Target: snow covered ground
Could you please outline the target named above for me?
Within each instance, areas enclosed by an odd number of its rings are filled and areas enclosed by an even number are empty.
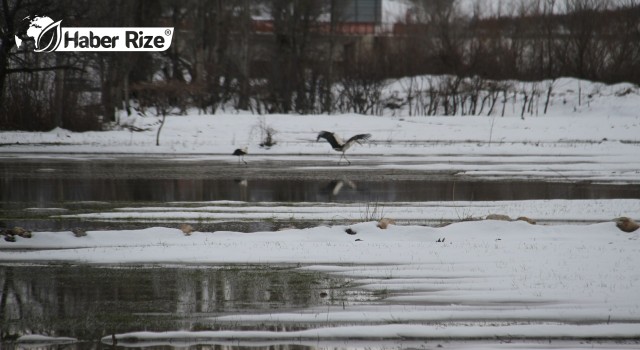
[[[0,263],[31,262],[75,262],[91,264],[293,264],[303,269],[349,277],[359,289],[376,291],[381,301],[367,305],[349,305],[257,314],[223,315],[212,320],[222,324],[312,324],[307,330],[138,333],[117,335],[123,345],[128,340],[166,343],[183,342],[187,343],[237,340],[282,342],[323,340],[474,339],[584,340],[625,341],[620,347],[633,346],[640,338],[640,232],[622,233],[610,219],[622,215],[640,219],[640,199],[613,199],[601,200],[554,200],[548,201],[383,203],[385,216],[406,222],[383,230],[363,216],[363,204],[306,204],[205,202],[186,205],[172,203],[155,207],[126,207],[71,216],[77,219],[148,222],[149,228],[138,230],[89,231],[86,237],[76,237],[70,232],[34,232],[33,239],[19,238],[14,243],[0,241]],[[125,128],[102,132],[75,133],[60,129],[42,133],[0,132],[0,157],[5,161],[18,158],[69,158],[83,161],[132,154],[166,155],[173,161],[207,160],[234,164],[233,149],[249,146],[248,167],[257,169],[273,160],[289,164],[288,168],[311,172],[332,169],[338,174],[346,165],[337,165],[338,155],[324,142],[315,142],[318,131],[329,130],[347,137],[364,131],[373,135],[372,141],[349,150],[350,169],[444,172],[456,177],[640,184],[640,115],[637,88],[626,85],[608,86],[560,79],[548,114],[520,117],[515,104],[508,116],[427,117],[404,114],[379,116],[345,115],[318,116],[233,114],[169,116],[160,138],[161,146],[155,146],[155,118],[123,117],[121,124],[152,128],[146,132],[132,132]],[[188,237],[175,228],[161,227],[163,223],[200,220],[279,220],[289,218],[328,221],[337,215],[354,224],[270,232],[195,232]],[[532,225],[522,221],[459,221],[463,219],[483,217],[491,213],[531,217],[543,221],[587,221],[595,224]],[[274,128],[277,144],[269,149],[260,148],[262,124]],[[457,222],[441,228],[415,225],[420,219]],[[577,91],[585,95],[578,105]],[[357,234],[345,233],[348,227]]]
[[[259,202],[255,203],[222,201],[206,202],[175,202],[168,206],[154,207],[122,207],[109,210],[77,214],[66,214],[62,211],[55,212],[51,207],[52,215],[57,218],[112,222],[168,223],[237,222],[252,220],[263,220],[289,222],[295,226],[296,222],[356,222],[385,217],[404,223],[427,223],[436,225],[473,219],[482,219],[492,214],[506,215],[513,219],[520,217],[527,217],[539,222],[563,223],[574,222],[590,223],[609,221],[620,216],[632,216],[640,211],[640,199],[605,199],[601,200],[533,200],[511,201],[458,201],[353,203],[293,203]]]
[[[569,79],[555,80],[548,113],[543,115],[544,99],[537,100],[536,114],[520,117],[521,101],[517,93],[506,102],[505,117],[499,115],[431,117],[409,115],[408,107],[394,113],[385,110],[385,116],[341,115],[257,115],[228,113],[201,116],[195,111],[186,116],[169,116],[160,136],[160,146],[155,145],[157,122],[156,117],[122,116],[120,124],[110,131],[75,133],[60,128],[47,132],[0,132],[0,157],[64,156],[69,157],[122,154],[187,155],[216,162],[236,162],[231,153],[237,148],[247,146],[250,154],[245,158],[254,165],[274,160],[286,162],[292,166],[311,160],[323,161],[322,170],[335,165],[339,155],[324,141],[316,142],[317,133],[322,130],[333,131],[345,138],[357,133],[372,133],[372,140],[361,146],[357,145],[348,151],[349,159],[368,168],[449,172],[460,176],[551,179],[569,181],[584,181],[640,183],[640,114],[637,108],[640,95],[640,89],[629,84],[606,85]],[[258,147],[264,139],[264,128],[273,128],[276,145],[268,149]],[[388,86],[386,94],[402,91],[407,82],[400,81]],[[135,126],[149,131],[134,132],[123,126]],[[309,172],[319,169],[306,165]],[[545,86],[552,82],[542,82],[539,89]],[[527,85],[522,90],[533,89]]]
[[[359,289],[375,291],[382,299],[369,305],[315,308],[264,314],[243,314],[220,316],[212,321],[223,324],[309,324],[309,330],[284,332],[242,331],[122,334],[123,339],[145,341],[197,339],[201,341],[240,339],[249,340],[374,339],[490,339],[503,338],[526,339],[574,339],[637,340],[640,330],[640,272],[636,269],[640,261],[640,232],[623,233],[611,222],[583,226],[573,225],[533,225],[522,222],[485,221],[463,222],[440,228],[391,225],[387,230],[379,229],[374,221],[349,225],[355,234],[347,234],[344,226],[252,233],[220,232],[212,233],[196,232],[189,236],[176,229],[156,227],[140,230],[106,231],[90,231],[86,237],[77,238],[70,232],[37,232],[32,239],[18,239],[16,243],[0,242],[0,260],[40,262],[65,261],[106,264],[175,263],[198,264],[299,264],[301,269],[317,271],[349,277]]]

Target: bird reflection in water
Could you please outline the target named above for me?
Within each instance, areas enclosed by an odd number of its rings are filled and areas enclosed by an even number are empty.
[[[356,184],[352,181],[345,177],[339,180],[334,180],[330,182],[327,186],[328,193],[331,200],[334,200],[343,190],[346,187],[352,190],[357,190]]]
[[[237,186],[239,190],[239,200],[242,201],[248,201],[248,189],[247,191],[248,185],[248,180],[245,178],[237,178],[233,180],[235,181],[234,182]]]

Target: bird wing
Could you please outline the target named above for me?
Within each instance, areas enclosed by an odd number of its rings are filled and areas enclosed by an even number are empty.
[[[361,141],[365,141],[369,140],[372,136],[371,134],[359,134],[350,138],[346,143],[346,144],[350,144],[354,142],[356,142],[361,145]]]

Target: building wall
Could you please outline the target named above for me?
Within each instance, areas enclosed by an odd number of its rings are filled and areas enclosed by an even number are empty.
[[[382,20],[382,0],[346,0],[344,6],[342,19],[347,22],[361,23],[362,22],[379,24]]]

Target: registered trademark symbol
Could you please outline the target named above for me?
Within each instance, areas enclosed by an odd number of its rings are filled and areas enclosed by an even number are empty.
[[[166,29],[165,31],[165,35],[167,36],[171,35],[171,30],[170,29]]]

